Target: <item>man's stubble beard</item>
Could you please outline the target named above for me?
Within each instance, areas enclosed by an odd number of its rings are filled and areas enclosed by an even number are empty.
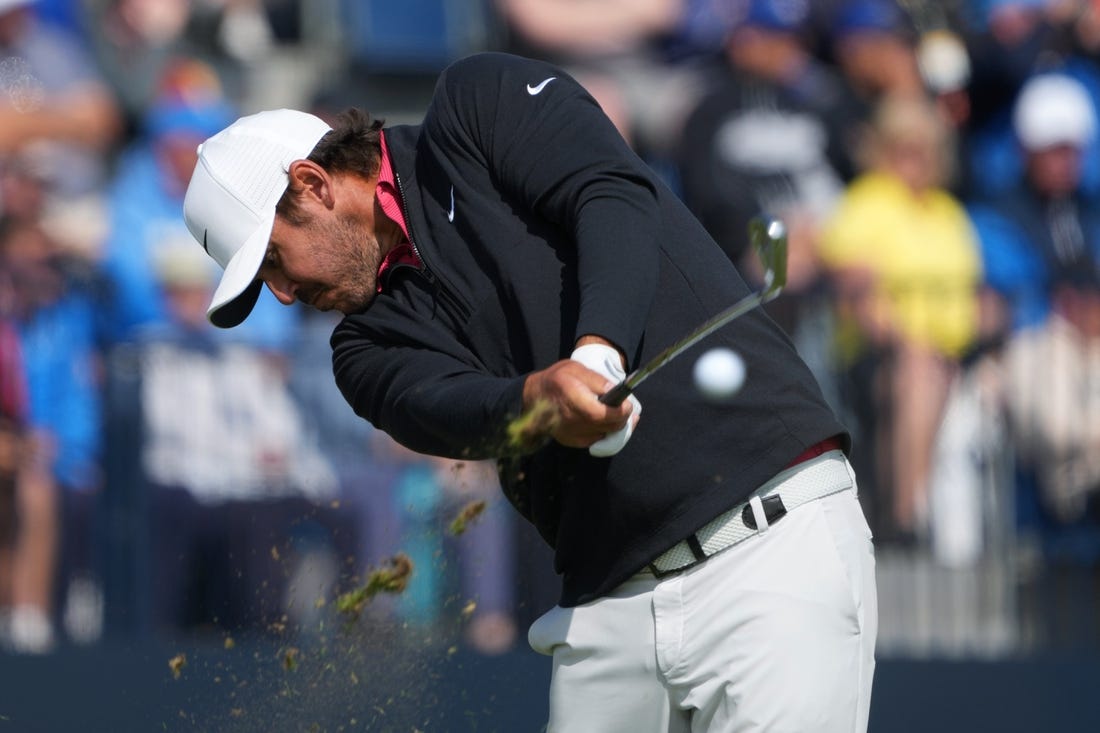
[[[333,289],[338,297],[335,307],[345,314],[359,312],[368,306],[376,294],[378,269],[383,259],[379,242],[372,232],[364,233],[362,224],[344,217],[333,223],[328,240],[337,244],[334,248],[325,251],[322,267],[331,276],[325,279],[336,285]]]

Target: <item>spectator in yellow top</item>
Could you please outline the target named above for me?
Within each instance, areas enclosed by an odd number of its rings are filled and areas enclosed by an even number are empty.
[[[925,486],[933,441],[950,382],[960,359],[976,338],[979,320],[980,257],[978,244],[965,208],[946,190],[953,144],[944,120],[923,96],[886,98],[877,108],[862,151],[863,172],[850,184],[823,233],[820,255],[836,286],[839,365],[854,393],[848,393],[849,405],[878,405],[857,415],[875,446],[873,461],[880,505],[874,507],[882,535],[896,529],[904,538],[918,531],[925,506]]]

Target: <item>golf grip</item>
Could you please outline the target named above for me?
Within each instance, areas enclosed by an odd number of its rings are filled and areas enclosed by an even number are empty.
[[[619,405],[628,398],[632,391],[625,379],[610,390],[599,397],[599,401],[604,404],[615,407]]]

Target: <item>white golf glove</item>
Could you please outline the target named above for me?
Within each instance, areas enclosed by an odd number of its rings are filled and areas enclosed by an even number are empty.
[[[620,354],[615,348],[603,344],[593,343],[579,347],[572,352],[571,359],[600,374],[617,384],[626,376],[622,366]],[[608,457],[617,454],[627,443],[641,414],[641,404],[633,394],[627,398],[633,405],[633,413],[623,428],[606,436],[589,447],[589,453],[596,457]]]

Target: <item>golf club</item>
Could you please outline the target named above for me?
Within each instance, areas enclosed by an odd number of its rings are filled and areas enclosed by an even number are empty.
[[[646,364],[625,377],[620,383],[599,398],[602,403],[613,406],[619,405],[646,379],[674,358],[713,332],[756,307],[775,298],[786,284],[787,246],[787,232],[785,224],[777,218],[760,214],[751,220],[748,227],[750,243],[760,259],[764,268],[762,288],[715,315],[701,324],[683,338],[658,354]]]

